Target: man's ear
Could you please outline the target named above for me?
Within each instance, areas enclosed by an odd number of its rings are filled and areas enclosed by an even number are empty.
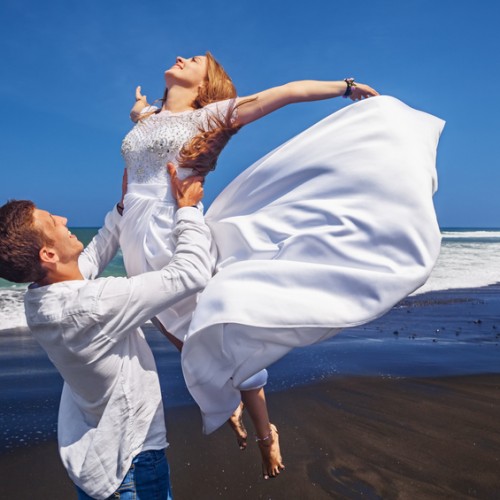
[[[50,247],[45,246],[40,249],[39,254],[40,260],[42,264],[45,263],[50,263],[54,264],[58,262],[59,258],[57,254],[55,253],[54,249]]]

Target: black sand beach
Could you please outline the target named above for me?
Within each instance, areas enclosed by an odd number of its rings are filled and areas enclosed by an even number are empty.
[[[259,454],[256,445],[250,441],[248,450],[240,452],[229,428],[223,428],[209,436],[201,436],[199,411],[182,394],[166,389],[168,437],[171,445],[168,452],[175,499],[215,498],[316,499],[328,498],[353,499],[500,498],[500,286],[491,286],[479,289],[435,292],[406,299],[383,318],[361,328],[344,332],[330,342],[292,353],[270,369],[271,381],[268,402],[273,420],[279,428],[286,469],[278,479],[265,481],[260,476]],[[27,433],[27,442],[2,449],[0,456],[0,499],[42,498],[54,500],[75,498],[73,487],[60,463],[54,436],[49,430],[47,439],[35,440]],[[48,378],[31,377],[31,399],[47,397],[46,416],[55,425],[55,405],[45,393]],[[15,388],[2,388],[2,407],[7,396],[9,407],[22,418],[27,413],[26,398],[20,399],[16,410]],[[155,337],[152,342],[157,357],[163,346]],[[37,425],[36,409],[30,408],[33,427]],[[27,384],[26,379],[20,386],[21,393]],[[162,372],[161,354],[158,365]],[[169,384],[162,376],[162,384]]]

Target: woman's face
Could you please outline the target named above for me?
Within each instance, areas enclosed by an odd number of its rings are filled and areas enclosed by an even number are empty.
[[[207,60],[206,56],[195,56],[188,59],[181,57],[177,57],[174,65],[165,72],[165,79],[167,87],[170,88],[176,84],[188,87],[189,88],[197,88],[201,86],[205,80],[207,73]]]

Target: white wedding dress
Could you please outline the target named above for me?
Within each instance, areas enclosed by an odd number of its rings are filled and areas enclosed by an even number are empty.
[[[210,433],[226,421],[240,401],[239,385],[250,376],[279,359],[293,348],[318,342],[334,335],[344,328],[368,322],[380,316],[426,281],[438,257],[441,239],[432,199],[437,186],[435,166],[437,145],[444,122],[436,117],[413,109],[393,97],[381,96],[353,104],[333,114],[278,148],[246,170],[216,198],[206,216],[217,251],[217,272],[199,298],[193,314],[194,303],[178,316],[187,315],[189,328],[182,353],[182,367],[188,388],[201,409],[205,432]],[[163,264],[166,259],[159,255],[167,225],[156,209],[148,209],[148,203],[135,199],[151,188],[136,182],[127,195],[124,223],[132,216],[136,225],[122,236],[123,252],[128,271],[127,245],[134,249],[132,258],[145,260],[144,269]],[[160,208],[165,191],[158,190],[155,206]]]
[[[445,122],[430,115],[413,109],[394,98],[383,96],[352,104],[328,117],[275,150],[242,173],[213,202],[206,217],[218,250],[217,273],[200,296],[182,352],[182,366],[188,388],[201,409],[206,434],[224,423],[238,404],[240,395],[235,388],[250,375],[278,360],[293,348],[318,342],[334,335],[344,328],[363,324],[380,316],[426,281],[439,255],[441,237],[432,200],[437,184],[435,165],[437,144]]]
[[[130,276],[161,269],[169,262],[175,250],[175,243],[172,238],[174,223],[174,216],[177,206],[171,192],[170,178],[166,166],[169,161],[176,164],[179,151],[202,129],[207,129],[211,116],[224,117],[233,103],[232,99],[209,105],[201,109],[176,113],[161,111],[137,123],[124,139],[122,145],[122,153],[128,173],[128,185],[124,203],[125,209],[123,214],[120,241],[126,272]],[[186,335],[191,315],[196,304],[196,295],[179,302],[175,308],[159,313],[158,318],[168,331],[182,341]],[[191,169],[179,168],[178,177],[182,179],[194,173]],[[152,106],[143,110],[143,113],[158,109]]]

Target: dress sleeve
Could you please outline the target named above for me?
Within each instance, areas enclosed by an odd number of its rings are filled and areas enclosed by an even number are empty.
[[[149,105],[142,109],[140,112],[141,115],[144,114],[157,111],[159,109],[158,107],[153,105]]]
[[[211,119],[213,118],[223,120],[225,121],[227,117],[231,116],[230,117],[231,124],[235,123],[237,119],[237,108],[236,106],[238,101],[237,97],[225,100],[216,102],[208,104],[203,108],[202,121],[201,125],[205,130],[211,126]]]

